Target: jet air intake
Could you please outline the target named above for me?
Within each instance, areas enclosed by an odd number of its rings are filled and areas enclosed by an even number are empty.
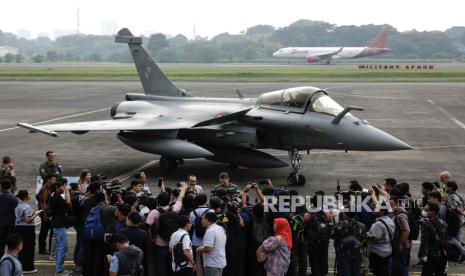
[[[188,141],[174,138],[167,138],[144,134],[128,132],[122,132],[116,135],[125,144],[135,149],[143,152],[161,155],[177,159],[204,158],[214,156],[211,152],[202,147]]]

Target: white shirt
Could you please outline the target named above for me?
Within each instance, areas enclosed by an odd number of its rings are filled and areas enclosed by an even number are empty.
[[[196,194],[204,193],[203,192],[203,188],[199,185],[195,184],[197,185],[187,187],[193,189],[194,189]]]
[[[210,252],[204,252],[203,257],[204,267],[220,268],[224,268],[226,265],[226,255],[225,251],[226,241],[226,234],[224,229],[220,226],[215,223],[209,226],[206,231],[205,235],[203,239],[203,246],[208,246],[213,248]]]
[[[368,240],[367,247],[367,251],[370,253],[374,253],[382,257],[386,257],[392,254],[392,250],[391,241],[389,235],[390,232],[392,238],[394,238],[395,225],[392,219],[387,216],[384,216],[377,218],[376,222],[372,224],[368,234],[374,236],[379,240],[375,241],[371,240]],[[380,220],[385,222],[389,228],[389,232],[386,227]]]
[[[175,262],[174,261],[174,256],[173,251],[175,246],[180,242],[182,237],[183,250],[188,250],[192,257],[193,257],[192,245],[191,242],[190,237],[188,232],[183,229],[179,229],[171,235],[170,239],[169,246],[172,252],[172,268],[174,272],[178,272],[181,268],[176,266]],[[188,262],[187,266],[183,266],[186,267],[192,267],[192,263]]]
[[[143,191],[146,193],[151,194],[149,186],[144,184]]]

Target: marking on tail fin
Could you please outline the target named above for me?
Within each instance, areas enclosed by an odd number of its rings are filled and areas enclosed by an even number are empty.
[[[385,45],[387,40],[388,34],[388,32],[386,31],[382,31],[384,32],[379,33],[374,40],[373,40],[369,43],[368,47],[373,48],[384,48]]]
[[[184,90],[177,88],[166,76],[160,69],[143,47],[141,46],[142,42],[142,38],[133,36],[131,32],[126,28],[122,28],[115,37],[115,42],[122,43],[127,43],[134,61],[144,92],[149,95],[176,97],[180,97],[191,96],[186,94]]]

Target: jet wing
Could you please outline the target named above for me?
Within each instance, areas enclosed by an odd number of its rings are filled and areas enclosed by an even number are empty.
[[[170,130],[183,129],[220,124],[235,120],[242,116],[250,110],[250,108],[242,110],[212,119],[203,117],[202,119],[197,118],[197,121],[193,115],[189,118],[175,117],[160,115],[153,117],[144,116],[118,119],[95,121],[78,122],[46,125],[33,125],[25,123],[18,123],[18,126],[24,128],[28,129],[32,132],[37,132],[56,137],[58,136],[58,132],[71,132],[77,134],[83,134],[89,131],[149,131]]]
[[[46,134],[50,136],[58,136],[57,132],[72,132],[77,134],[81,134],[90,131],[119,131],[123,130],[130,131],[159,130],[168,130],[186,128],[192,127],[195,123],[185,119],[181,120],[171,117],[160,116],[160,117],[148,119],[149,118],[133,118],[110,120],[93,121],[44,125],[32,125],[24,123],[19,123],[18,126],[28,129],[32,132],[38,132]]]

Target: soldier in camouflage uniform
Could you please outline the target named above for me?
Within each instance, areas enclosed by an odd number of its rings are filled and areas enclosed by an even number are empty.
[[[10,179],[13,185],[12,190],[13,193],[16,189],[16,174],[14,170],[14,166],[10,157],[8,156],[4,156],[0,168],[0,178],[6,178]]]
[[[47,151],[46,153],[47,161],[41,165],[39,169],[39,173],[45,183],[45,178],[47,175],[51,175],[55,176],[59,181],[63,176],[63,168],[60,164],[55,161],[55,153],[52,151]]]
[[[356,214],[352,212],[339,213],[339,221],[334,228],[332,237],[334,240],[334,244],[336,255],[336,265],[337,275],[342,276],[358,276],[362,275],[362,249],[366,240],[366,230],[364,224],[356,221]]]

